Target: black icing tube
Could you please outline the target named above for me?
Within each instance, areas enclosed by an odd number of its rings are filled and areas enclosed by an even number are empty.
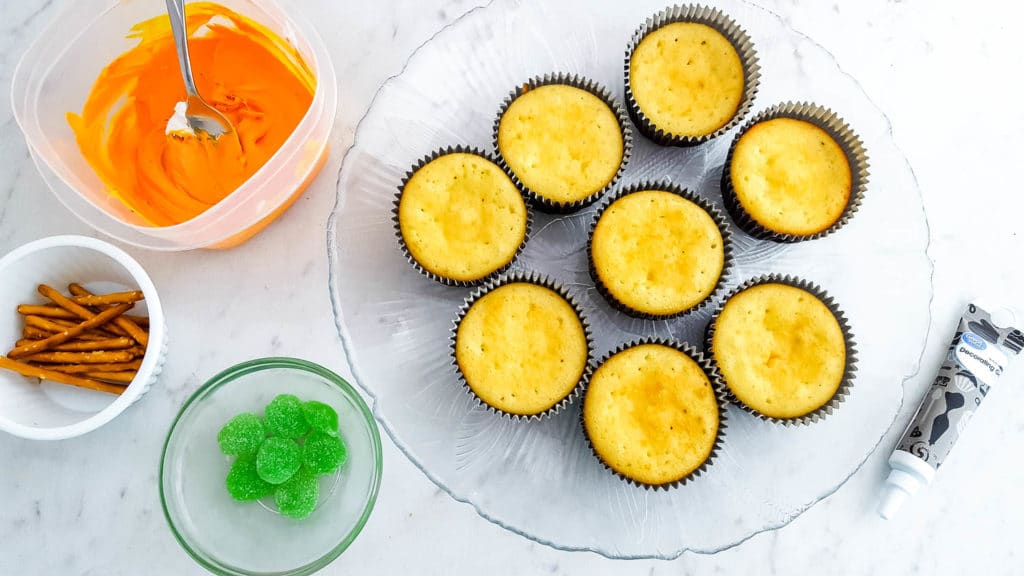
[[[907,498],[923,486],[929,484],[991,388],[999,380],[1010,358],[1019,354],[1024,346],[1024,333],[1010,325],[1016,322],[1010,309],[990,307],[991,313],[982,308],[983,302],[969,304],[937,375],[916,414],[889,460],[891,471],[887,477],[878,513],[887,520],[895,514]]]

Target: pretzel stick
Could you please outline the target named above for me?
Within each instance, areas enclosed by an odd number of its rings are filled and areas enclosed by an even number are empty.
[[[26,326],[40,329],[49,333],[44,338],[60,333],[77,325],[76,323],[64,320],[57,319],[45,318],[38,316],[31,315],[25,317],[24,321]],[[87,334],[97,335],[104,339],[108,338],[117,337],[117,335],[105,331],[100,327],[87,331],[82,334]]]
[[[39,293],[53,301],[54,303],[77,316],[82,320],[88,320],[95,317],[96,313],[72,301],[53,288],[42,283],[38,288]],[[119,335],[127,335],[126,331],[115,324],[115,326],[107,326],[104,328]]]
[[[18,313],[25,315],[35,315],[49,318],[68,319],[74,320],[78,318],[75,314],[57,306],[45,305],[19,305],[17,308]]]
[[[71,374],[76,374],[92,372],[114,372],[137,371],[141,366],[142,360],[134,360],[130,362],[99,364],[77,364],[49,365],[45,367],[55,371]]]
[[[109,340],[119,338],[121,338],[108,333],[89,330],[78,336],[75,340],[78,341],[90,341]]]
[[[47,337],[60,333],[66,330],[77,326],[77,323],[65,320],[45,318],[31,315],[24,318],[25,325],[48,332]],[[87,334],[92,336],[92,339],[106,339],[120,337],[99,327],[85,331],[81,336],[83,337]]]
[[[135,323],[141,327],[139,328],[148,328],[149,324],[149,318],[145,316],[141,316],[131,315],[125,314],[123,317]]]
[[[29,326],[25,326],[23,330],[23,339],[38,340],[47,338],[53,336],[55,333],[35,327]],[[75,340],[84,341],[107,340],[116,337],[112,335],[89,330],[78,336]]]
[[[120,372],[89,372],[85,374],[85,377],[117,383],[129,384],[135,379],[136,372],[126,371]]]
[[[126,314],[114,321],[116,325],[124,329],[131,335],[133,328],[125,324],[134,323],[139,332],[132,337],[141,344],[148,345],[148,334],[149,318],[142,316],[134,316]],[[71,283],[68,287],[70,292],[74,295],[73,300],[81,298],[103,298],[95,295],[79,284],[75,283]],[[120,294],[140,294],[140,300],[145,299],[140,290]],[[98,309],[102,310],[110,306],[99,305]],[[139,338],[146,338],[145,342]]]
[[[112,293],[104,295],[83,294],[74,296],[71,300],[78,304],[86,306],[105,306],[124,303],[134,303],[144,299],[144,295],[140,290]]]
[[[148,345],[148,334],[140,328],[138,325],[128,318],[121,317],[114,320],[114,324],[123,330],[140,344],[144,347]],[[93,294],[77,283],[73,283],[69,285],[69,291],[75,296],[95,296]]]
[[[34,315],[52,319],[69,320],[76,320],[79,318],[72,313],[57,306],[47,305],[18,305],[18,312],[24,315]],[[126,314],[123,317],[131,320],[141,327],[149,327],[149,318],[145,316],[132,315]]]
[[[125,337],[99,340],[90,340],[84,341],[78,340],[51,347],[50,349],[54,351],[69,351],[73,352],[82,351],[96,351],[125,349],[133,347],[135,343],[132,339]],[[22,339],[16,343],[16,347],[26,346],[33,343],[35,340]]]
[[[53,335],[53,333],[39,328],[26,325],[23,329],[23,337],[29,339],[44,339],[49,337]]]
[[[68,352],[42,352],[21,357],[25,362],[53,364],[98,364],[128,362],[132,361],[135,357],[131,352],[122,350],[114,351]]]
[[[119,395],[125,390],[124,386],[99,382],[91,379],[58,372],[22,363],[8,358],[0,357],[0,368],[11,370],[25,376],[46,380]]]
[[[58,333],[70,327],[58,320],[43,317],[34,315],[29,315],[24,318],[25,326],[39,329],[40,330],[52,333]]]
[[[74,326],[81,322],[84,319],[78,318],[77,316],[73,319],[59,319],[55,318],[35,317],[37,318],[41,318],[50,325],[65,328]]]
[[[132,304],[122,304],[104,311],[90,319],[86,320],[74,327],[66,329],[62,332],[45,339],[37,341],[30,345],[16,348],[8,354],[11,359],[46,351],[49,347],[63,343],[79,335],[86,330],[100,326],[119,316],[132,307]]]
[[[100,340],[82,341],[69,342],[53,348],[56,351],[96,351],[126,349],[133,347],[134,342],[131,338],[125,337]]]
[[[143,358],[146,352],[146,349],[140,346],[134,346],[125,350],[123,350],[132,354],[137,358]]]

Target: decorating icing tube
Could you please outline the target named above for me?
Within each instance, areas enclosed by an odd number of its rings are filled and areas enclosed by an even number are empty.
[[[934,382],[889,460],[891,470],[887,478],[878,511],[883,518],[890,519],[908,498],[923,486],[929,484],[990,389],[1002,375],[1011,354],[1015,356],[1024,348],[1024,333],[1012,326],[1016,321],[1013,312],[1007,308],[990,307],[986,301],[978,301],[969,305],[963,316]]]

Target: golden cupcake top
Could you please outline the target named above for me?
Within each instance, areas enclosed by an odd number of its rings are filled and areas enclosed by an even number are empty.
[[[644,484],[659,485],[683,479],[700,467],[711,455],[719,428],[718,402],[711,383],[699,365],[685,353],[661,344],[642,344],[617,353],[603,363],[591,377],[584,403],[584,423],[588,437],[601,460],[619,474]]]
[[[528,282],[515,282],[500,286],[477,299],[471,306],[459,324],[456,335],[455,351],[457,364],[468,386],[486,404],[510,414],[533,415],[546,411],[568,396],[581,380],[588,361],[589,349],[584,327],[577,312],[569,302],[554,290]]]
[[[602,99],[586,90],[565,84],[551,84],[528,89],[511,103],[500,118],[497,137],[499,151],[512,171],[526,187],[541,197],[557,203],[568,204],[583,200],[601,191],[614,179],[624,158],[624,140],[618,116]]]
[[[723,237],[717,223],[707,211],[694,202],[672,192],[656,190],[647,190],[627,194],[611,203],[603,212],[595,227],[591,243],[591,253],[595,271],[601,283],[614,298],[630,309],[650,315],[671,315],[685,311],[704,301],[714,290],[723,271],[725,256]]]
[[[848,157],[838,143],[823,129],[809,122],[790,118],[777,118],[756,123],[741,136],[735,146],[729,171],[733,189],[742,208],[755,222],[772,231],[800,236],[812,235],[826,230],[838,221],[847,206],[852,188],[852,175]]]
[[[780,283],[765,283],[746,289],[730,298],[717,319],[712,340],[712,351],[721,374],[732,393],[745,405],[766,416],[777,418],[793,418],[807,415],[830,401],[838,389],[845,375],[846,355],[845,337],[839,322],[825,303],[808,291]]]
[[[676,22],[661,27],[651,32],[636,46],[630,59],[630,87],[637,105],[653,126],[675,136],[699,137],[711,134],[723,127],[735,116],[743,100],[745,88],[744,68],[737,50],[725,36],[710,26],[693,22]]]
[[[474,281],[485,277],[509,264],[526,238],[528,217],[526,205],[515,184],[502,168],[486,158],[470,153],[458,152],[440,156],[416,170],[403,188],[399,204],[398,219],[403,240],[413,258],[426,270],[441,277],[459,281]]]

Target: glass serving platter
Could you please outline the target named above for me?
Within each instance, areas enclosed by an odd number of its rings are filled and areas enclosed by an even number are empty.
[[[579,403],[541,422],[512,422],[481,409],[457,381],[447,345],[452,321],[469,290],[442,286],[413,271],[397,245],[391,211],[400,180],[414,162],[438,148],[460,144],[492,149],[492,125],[501,102],[516,85],[536,75],[561,71],[581,74],[606,85],[622,102],[624,54],[633,31],[647,18],[666,6],[662,1],[498,1],[468,13],[417,50],[400,74],[384,83],[361,122],[338,179],[338,203],[328,225],[331,295],[339,331],[355,380],[372,399],[374,414],[395,443],[428,477],[457,500],[471,504],[484,518],[541,543],[565,550],[590,550],[613,558],[673,558],[687,550],[710,553],[738,544],[756,533],[782,526],[835,490],[855,473],[891,426],[903,400],[905,380],[916,373],[930,323],[931,263],[926,254],[929,232],[917,185],[905,158],[893,142],[887,118],[824,49],[768,11],[739,0],[714,2],[750,33],[761,60],[761,84],[752,112],[786,100],[815,102],[836,110],[864,140],[871,164],[869,185],[860,211],[845,228],[823,239],[788,246],[760,241],[734,229],[735,264],[727,289],[762,273],[794,274],[817,283],[834,296],[849,318],[859,352],[858,373],[850,395],[833,415],[809,427],[785,427],[768,423],[730,406],[723,450],[702,478],[674,490],[650,491],[627,484],[604,469],[587,448],[579,423]],[[582,302],[596,337],[596,359],[625,341],[648,335],[676,338],[700,346],[712,306],[675,320],[634,320],[611,309],[595,290],[587,271],[586,242],[596,206],[570,216],[535,215],[534,233],[512,271],[539,271],[561,281]],[[734,131],[695,148],[661,148],[636,134],[634,152],[621,184],[668,178],[722,206],[718,182]]]

